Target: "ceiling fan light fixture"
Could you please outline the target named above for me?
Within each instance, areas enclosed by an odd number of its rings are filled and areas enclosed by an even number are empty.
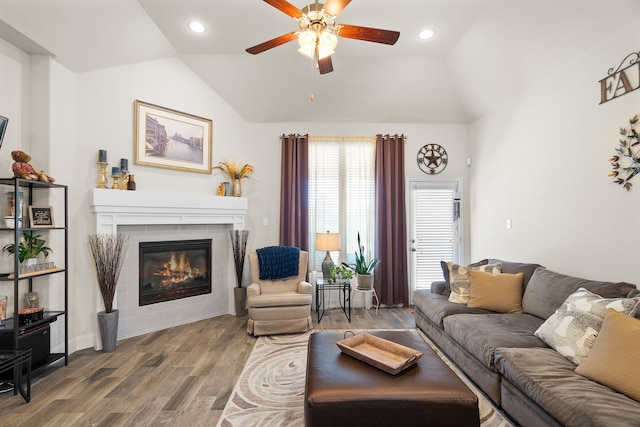
[[[300,47],[298,51],[302,54],[312,59],[314,58],[315,51],[316,35],[312,30],[307,30],[299,33],[298,36],[298,42]]]
[[[333,54],[337,45],[337,36],[329,31],[324,31],[320,34],[319,38],[318,51],[319,59],[322,59]]]
[[[323,59],[333,54],[334,50],[337,45],[337,36],[331,32],[323,31],[318,35],[312,30],[308,30],[298,33],[298,42],[300,47],[298,51],[302,54],[312,59],[315,57],[316,43],[318,48],[318,59]]]

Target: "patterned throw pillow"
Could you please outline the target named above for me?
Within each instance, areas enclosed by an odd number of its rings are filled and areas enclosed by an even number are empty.
[[[451,292],[450,289],[450,272],[448,262],[444,261],[440,261],[440,265],[443,273],[443,277],[445,284],[445,290],[442,294],[446,296],[449,296]],[[484,259],[468,265],[468,267],[476,267],[486,265],[489,263],[488,259]]]
[[[601,327],[607,309],[612,309],[626,315],[634,316],[640,303],[640,298],[604,298],[585,289],[581,288],[568,297],[558,310],[547,319],[533,334],[539,338],[552,348],[572,362],[577,365],[584,361],[592,348]]]
[[[469,289],[470,291],[469,275],[468,271],[473,270],[486,272],[494,274],[500,274],[502,265],[501,263],[491,264],[475,267],[467,267],[461,266],[450,261],[448,264],[450,275],[450,281],[451,293],[448,299],[451,302],[462,304],[467,304],[469,300]]]

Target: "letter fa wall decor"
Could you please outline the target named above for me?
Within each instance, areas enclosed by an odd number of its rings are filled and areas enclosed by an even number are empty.
[[[636,90],[640,87],[640,51],[638,52],[633,52],[628,55],[624,59],[616,69],[610,68],[608,71],[608,76],[600,80],[601,99],[600,104],[611,100]],[[628,60],[628,65],[626,66]]]

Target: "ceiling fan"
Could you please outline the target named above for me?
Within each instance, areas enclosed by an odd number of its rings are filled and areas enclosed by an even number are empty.
[[[400,33],[396,31],[392,31],[345,24],[337,24],[335,20],[342,10],[349,4],[351,0],[327,0],[325,5],[317,2],[305,6],[302,10],[285,0],[263,0],[267,3],[292,17],[298,21],[299,29],[246,49],[249,54],[257,54],[297,39],[300,46],[299,52],[316,61],[320,74],[325,74],[333,71],[333,67],[331,57],[337,44],[337,36],[353,39],[392,45],[398,40]]]

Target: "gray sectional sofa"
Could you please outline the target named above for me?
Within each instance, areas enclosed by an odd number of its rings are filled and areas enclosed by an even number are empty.
[[[502,314],[479,308],[472,308],[448,301],[448,288],[446,282],[434,282],[430,290],[416,290],[413,295],[416,324],[499,407],[517,423],[523,426],[640,426],[640,403],[603,385],[575,373],[575,365],[533,334],[563,303],[567,297],[582,287],[605,298],[638,296],[639,292],[633,284],[586,280],[557,273],[535,264],[517,263],[489,259],[489,263],[502,263],[502,273],[523,273],[523,285],[522,314]]]

